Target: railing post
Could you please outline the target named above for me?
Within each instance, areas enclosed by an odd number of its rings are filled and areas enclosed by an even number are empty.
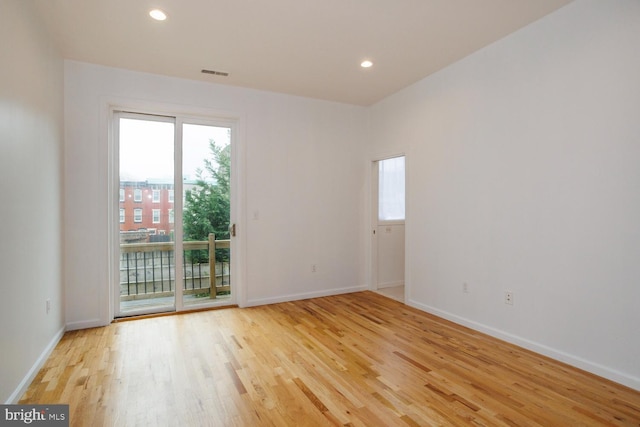
[[[216,291],[216,271],[215,238],[215,234],[211,232],[208,236],[209,252],[209,257],[210,279],[210,298],[213,299],[217,298]]]

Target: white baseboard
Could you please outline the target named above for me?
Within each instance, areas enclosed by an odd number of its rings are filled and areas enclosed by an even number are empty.
[[[394,282],[380,283],[377,285],[377,289],[381,289],[394,287],[403,286],[405,285],[404,281],[400,281],[398,282]]]
[[[246,307],[263,305],[307,299],[348,293],[359,292],[369,290],[367,285],[353,287],[333,289],[315,292],[285,295],[271,298],[251,299],[247,300]]]
[[[407,305],[486,334],[491,336],[551,358],[626,386],[634,389],[640,391],[640,378],[635,377],[607,367],[544,345],[503,331],[435,308],[430,306],[419,303],[413,300],[408,300]]]
[[[27,373],[14,392],[10,395],[5,404],[16,404],[20,398],[26,391],[33,380],[61,339],[67,329],[63,326],[54,336],[45,348],[34,364]]]
[[[91,319],[90,320],[74,322],[67,323],[66,328],[67,331],[77,330],[84,329],[99,327],[107,326],[110,322],[105,323],[102,319]]]

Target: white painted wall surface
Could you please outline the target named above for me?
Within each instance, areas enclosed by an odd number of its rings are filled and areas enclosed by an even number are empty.
[[[407,167],[407,259],[408,303],[640,389],[640,190],[640,2],[633,0],[577,0],[551,15],[380,102],[371,109],[373,152],[405,152],[413,167]],[[504,290],[514,291],[515,305],[504,305]],[[468,282],[470,293],[462,293],[463,282]]]
[[[244,117],[242,133],[246,169],[244,195],[245,216],[240,220],[239,237],[245,239],[246,261],[245,265],[246,305],[252,305],[364,289],[366,282],[364,267],[366,226],[365,222],[366,174],[369,166],[363,156],[367,113],[365,108],[252,90],[127,71],[71,61],[65,61],[66,186],[65,223],[66,230],[67,322],[72,329],[109,322],[106,300],[108,296],[107,155],[103,109],[108,100],[125,98],[140,102],[182,105],[187,109],[197,108],[221,111]],[[313,274],[311,265],[316,263],[317,271]]]
[[[0,133],[0,184],[2,236],[0,243],[0,375],[0,402],[15,402],[50,350],[60,337],[64,329],[64,310],[62,270],[62,218],[63,76],[63,63],[32,11],[29,3],[22,0],[3,0],[0,6]],[[46,314],[46,299],[51,299],[51,310]]]

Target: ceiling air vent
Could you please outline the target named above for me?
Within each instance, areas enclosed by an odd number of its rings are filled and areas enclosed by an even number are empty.
[[[211,74],[213,75],[226,77],[229,76],[229,73],[227,72],[213,70],[203,69],[200,71],[205,74]]]

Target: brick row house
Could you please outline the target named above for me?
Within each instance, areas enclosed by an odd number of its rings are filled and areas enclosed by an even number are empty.
[[[148,236],[161,235],[169,235],[173,232],[174,224],[174,194],[173,183],[161,182],[155,182],[151,180],[146,181],[121,181],[119,192],[119,214],[120,230],[123,235],[136,232],[145,231],[144,235],[132,234],[131,239],[125,238],[126,241],[148,241]]]

